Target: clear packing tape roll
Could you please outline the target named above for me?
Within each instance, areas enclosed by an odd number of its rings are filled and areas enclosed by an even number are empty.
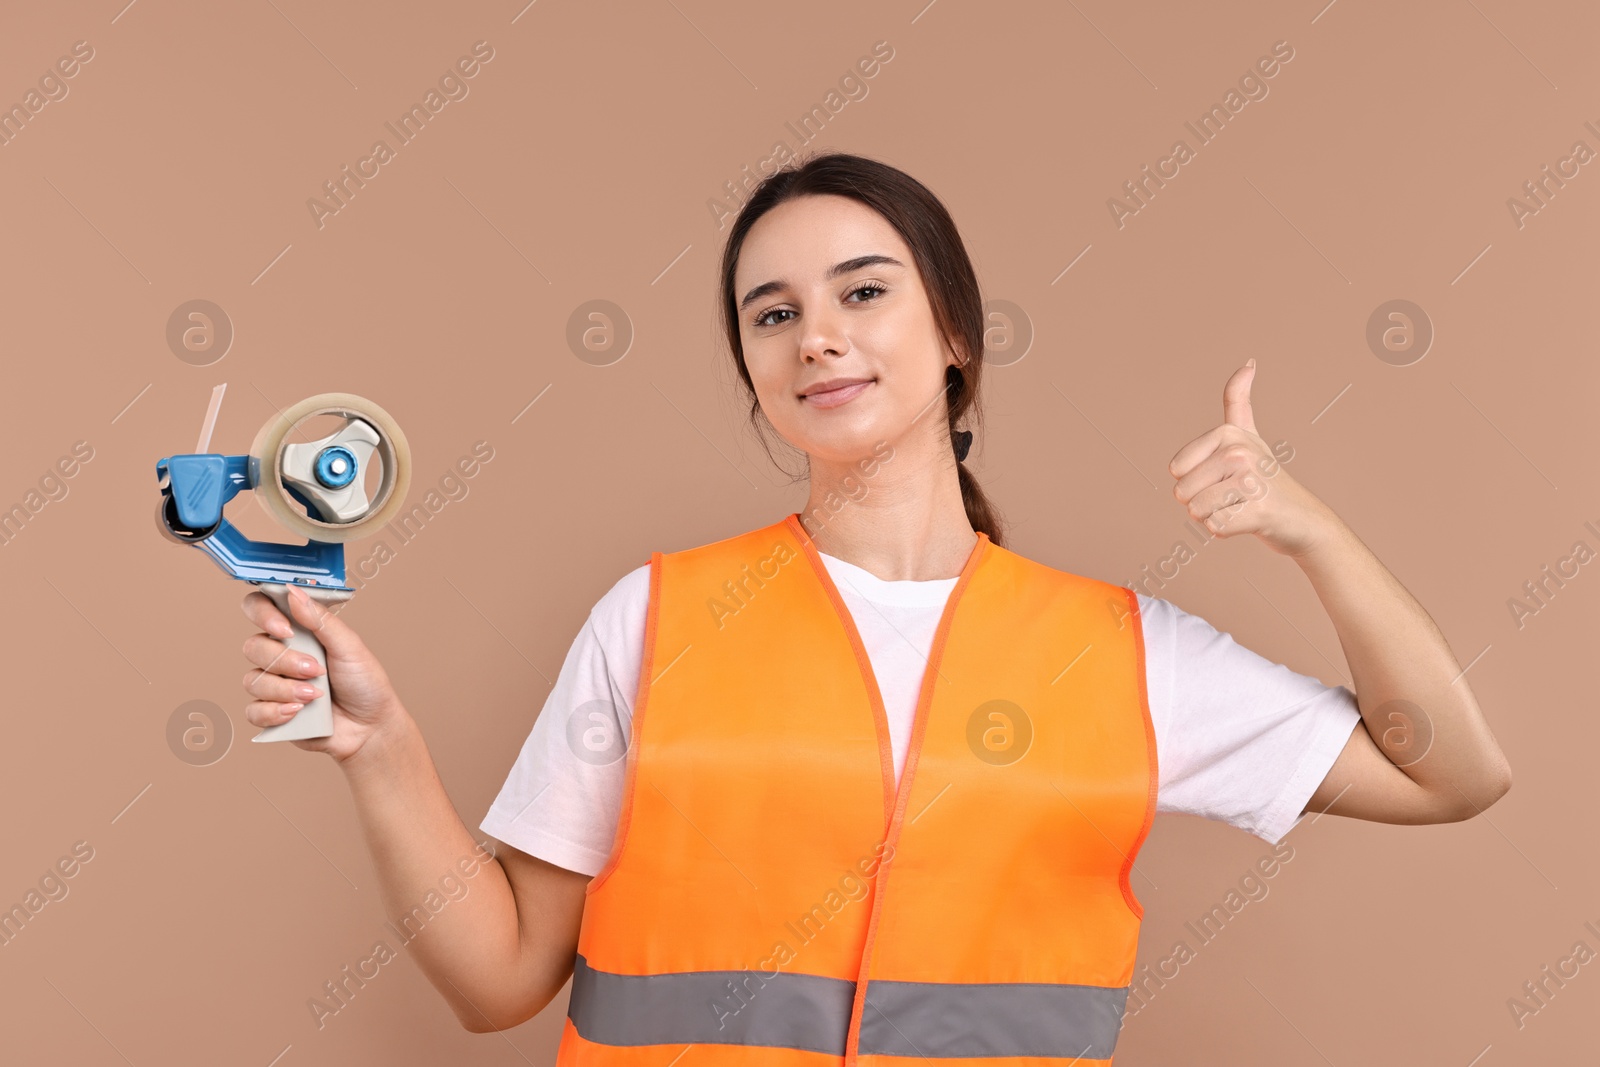
[[[377,404],[353,394],[332,392],[311,396],[282,411],[260,429],[250,449],[250,477],[257,501],[276,522],[295,535],[319,542],[342,543],[355,540],[387,524],[403,508],[411,476],[411,456],[406,438],[393,418]],[[295,480],[294,464],[285,462],[291,448],[312,449],[352,431],[369,443],[381,460],[381,476],[375,496],[346,521],[328,522],[299,511],[284,479]],[[332,437],[310,444],[290,442],[290,436],[300,423],[321,415],[334,415],[367,423],[366,429],[353,422]],[[353,486],[360,490],[362,480],[358,477]],[[359,440],[352,447],[362,447]]]

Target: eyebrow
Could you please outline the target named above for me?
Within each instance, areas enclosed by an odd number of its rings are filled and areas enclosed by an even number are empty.
[[[872,265],[890,265],[904,268],[904,264],[889,256],[878,254],[866,254],[837,264],[828,270],[825,278],[832,279]],[[753,288],[744,296],[739,305],[739,311],[744,311],[749,305],[763,297],[787,288],[789,284],[786,280],[779,279],[763,283]]]

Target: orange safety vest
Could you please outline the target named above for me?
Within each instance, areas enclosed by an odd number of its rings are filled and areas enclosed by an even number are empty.
[[[697,548],[651,556],[647,627],[617,834],[608,862],[587,887],[569,1008],[556,1060],[560,1067],[666,1067],[692,1045],[683,1067],[890,1067],[930,1058],[947,1067],[1110,1064],[1132,978],[1142,911],[1128,876],[1155,814],[1158,765],[1146,698],[1141,621],[1133,590],[1053,569],[994,545],[982,532],[949,597],[933,641],[898,790],[883,702],[855,624],[797,513],[775,524]]]

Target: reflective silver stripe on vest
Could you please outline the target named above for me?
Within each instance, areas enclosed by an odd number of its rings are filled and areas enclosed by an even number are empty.
[[[856,985],[854,981],[782,972],[771,976],[752,971],[704,971],[635,976],[596,971],[577,955],[568,1014],[581,1037],[590,1042],[616,1046],[695,1043],[783,1047],[844,1055]],[[1067,984],[1023,983],[984,984],[875,981],[869,982],[858,1047],[859,1054],[935,1057],[1032,1056],[1110,1058],[1118,1037],[1128,989]]]
[[[869,981],[858,1046],[859,1054],[940,1057],[1029,1056],[1103,1059],[1111,1056],[1119,1034],[1128,988],[1059,984],[1012,983],[998,984],[929,983],[874,980]]]
[[[843,1056],[854,996],[855,982],[812,975],[780,973],[772,976],[754,971],[704,971],[638,976],[613,974],[592,969],[581,954],[576,959],[568,1014],[581,1037],[594,1043],[623,1046],[686,1043],[707,1043],[787,1047]]]

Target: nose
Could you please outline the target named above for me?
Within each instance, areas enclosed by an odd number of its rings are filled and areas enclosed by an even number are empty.
[[[805,312],[800,333],[800,354],[803,361],[810,362],[842,356],[850,352],[850,343],[844,326],[843,313],[828,307],[825,299],[819,303],[815,303]]]

